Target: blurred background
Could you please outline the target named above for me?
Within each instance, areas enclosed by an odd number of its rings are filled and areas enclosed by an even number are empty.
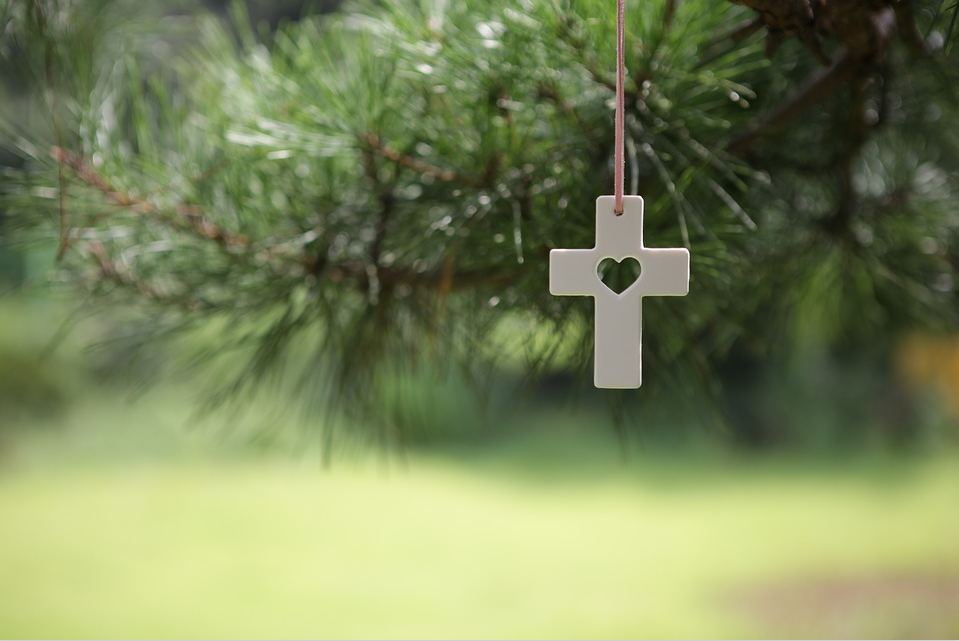
[[[959,335],[947,328],[890,331],[881,345],[846,344],[813,350],[803,358],[769,357],[734,348],[717,368],[723,391],[691,413],[679,395],[659,394],[654,402],[625,409],[559,370],[527,384],[511,369],[492,373],[481,395],[465,377],[411,377],[377,391],[404,436],[401,443],[342,437],[331,454],[326,434],[351,434],[358,417],[300,415],[296,389],[277,384],[237,403],[209,404],[213,370],[173,375],[159,363],[168,355],[133,357],[113,341],[126,319],[123,308],[88,315],[83,296],[57,285],[56,239],[14,237],[13,214],[0,209],[0,637],[551,638],[676,637],[955,638],[959,633]],[[0,76],[0,112],[23,136],[44,139],[54,126],[42,86],[8,52]],[[340,2],[248,1],[247,11],[262,38],[303,15],[336,11]],[[172,4],[164,19],[176,27],[171,41],[186,46],[196,37],[196,16],[212,14],[231,25],[223,1]],[[14,140],[0,141],[5,178],[25,161]],[[189,338],[193,350],[205,341],[201,331]]]

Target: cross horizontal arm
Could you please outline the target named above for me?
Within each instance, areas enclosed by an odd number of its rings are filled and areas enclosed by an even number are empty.
[[[640,262],[642,271],[638,286],[638,293],[642,296],[686,296],[689,290],[690,254],[686,248],[644,248],[639,253],[638,258]]]
[[[596,249],[552,249],[549,255],[549,289],[552,295],[577,295],[590,296],[595,295],[604,287],[596,274],[596,269],[599,257]]]

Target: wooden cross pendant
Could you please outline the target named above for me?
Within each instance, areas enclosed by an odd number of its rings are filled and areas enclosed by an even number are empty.
[[[643,199],[639,196],[624,196],[623,215],[614,214],[614,196],[600,196],[596,203],[596,241],[593,249],[555,249],[550,251],[549,288],[552,295],[591,296],[595,298],[595,344],[594,385],[599,388],[639,388],[641,383],[642,298],[646,296],[685,296],[689,289],[690,255],[686,248],[646,248],[643,244]],[[605,285],[598,274],[600,262],[607,258],[620,262],[628,257],[639,261],[641,271],[637,280],[619,294]]]

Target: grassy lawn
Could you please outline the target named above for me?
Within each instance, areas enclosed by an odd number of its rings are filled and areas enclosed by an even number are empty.
[[[607,432],[592,438],[573,428],[577,418],[556,419],[504,444],[402,456],[346,456],[329,471],[314,456],[238,454],[219,441],[212,426],[183,430],[184,405],[161,395],[132,406],[93,399],[81,404],[55,429],[37,429],[7,445],[0,481],[0,637],[290,637],[512,637],[729,637],[733,636],[956,637],[959,628],[959,457],[947,456],[910,460],[859,460],[841,463],[642,454],[625,464]]]
[[[652,447],[625,459],[610,431],[587,413],[513,415],[495,438],[391,455],[344,448],[324,470],[314,443],[281,428],[265,452],[252,427],[271,415],[269,408],[192,423],[186,394],[162,387],[131,406],[120,390],[91,385],[75,359],[40,363],[34,355],[49,332],[28,317],[0,316],[7,340],[0,408],[57,406],[46,413],[0,423],[0,638],[145,638],[308,638],[959,637],[959,452],[942,447],[940,454],[893,458],[864,454],[846,459],[748,457],[687,449],[665,453]],[[444,410],[453,419],[463,411],[454,404]]]

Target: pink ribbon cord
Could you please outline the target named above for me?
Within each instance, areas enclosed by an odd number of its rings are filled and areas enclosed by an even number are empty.
[[[624,167],[625,163],[624,154],[625,125],[624,118],[625,51],[625,26],[625,0],[617,0],[618,5],[617,26],[617,74],[616,97],[615,128],[614,175],[614,212],[618,215],[622,215],[623,211],[624,187]]]

